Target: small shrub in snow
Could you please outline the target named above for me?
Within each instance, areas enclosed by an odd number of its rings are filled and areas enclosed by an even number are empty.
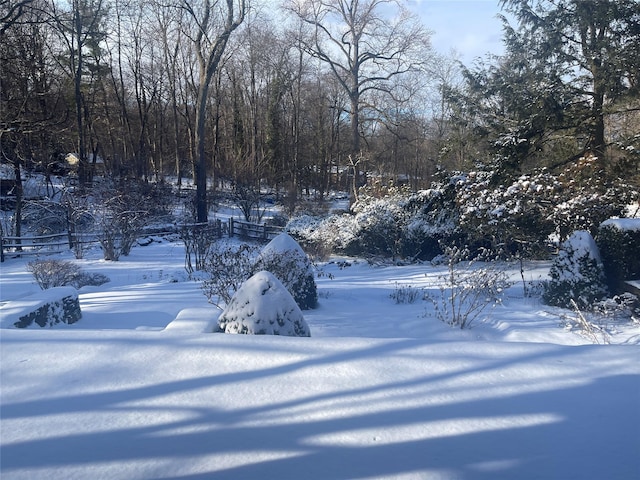
[[[438,295],[426,295],[426,299],[434,305],[436,317],[447,324],[463,329],[468,328],[475,319],[488,307],[500,304],[503,292],[511,286],[506,272],[495,264],[487,263],[483,265],[468,260],[471,256],[468,250],[455,247],[443,247],[448,259],[447,264],[449,270],[438,278],[443,282]]]
[[[390,294],[390,298],[394,300],[396,304],[413,304],[416,300],[424,298],[424,290],[421,288],[411,286],[413,285],[399,284],[396,282],[394,291]]]
[[[100,273],[96,273],[90,274],[82,271],[80,267],[72,262],[53,259],[47,259],[45,260],[36,260],[28,263],[27,268],[32,274],[40,288],[44,290],[55,287],[66,286],[72,286],[79,289],[85,286],[96,286],[101,285],[109,281],[107,277]]]
[[[313,267],[311,262],[297,242],[286,233],[282,233],[265,246],[258,257],[252,269],[253,272],[264,270],[271,272],[289,291],[300,308],[304,310],[317,307],[318,296]]]
[[[593,304],[607,295],[607,287],[605,281],[604,271],[597,246],[589,231],[576,231],[563,243],[558,255],[555,259],[550,271],[550,280],[544,283],[542,298],[547,304],[564,308],[574,308],[573,301],[579,309],[591,309]]]
[[[126,191],[119,189],[113,185],[106,184],[95,192],[95,199],[93,205],[93,215],[96,220],[98,240],[101,246],[105,260],[117,261],[123,255],[127,257],[144,226],[150,221],[150,208],[151,202],[143,193],[132,187]]]
[[[221,304],[228,304],[232,297],[245,280],[251,276],[251,272],[258,252],[258,247],[245,244],[239,245],[232,245],[218,242],[210,250],[205,261],[203,270],[209,277],[203,281],[202,289],[209,302],[221,308]]]
[[[278,279],[272,274],[262,270],[242,284],[220,316],[218,322],[219,330],[226,333],[264,335],[277,335],[310,337],[310,330],[300,309],[291,295]]]
[[[193,225],[186,225],[181,228],[179,233],[185,247],[185,268],[188,274],[192,274],[194,270],[201,271],[205,269],[206,260],[210,250],[211,246],[218,236],[216,230],[216,226],[205,224],[197,224]]]

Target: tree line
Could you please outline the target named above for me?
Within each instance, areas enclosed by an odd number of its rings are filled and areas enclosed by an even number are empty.
[[[285,0],[281,2],[252,0],[0,0],[0,141],[2,160],[19,172],[22,167],[52,174],[70,152],[78,159],[77,176],[80,187],[89,186],[97,170],[116,181],[162,181],[170,176],[180,186],[187,177],[196,185],[196,218],[206,221],[209,191],[224,183],[239,189],[259,190],[265,184],[286,195],[294,206],[300,192],[312,192],[321,198],[332,189],[348,189],[355,195],[369,177],[407,183],[412,190],[428,187],[438,170],[492,169],[497,183],[544,168],[570,172],[588,188],[603,189],[621,179],[637,186],[640,151],[640,5],[634,0],[501,0],[505,54],[478,59],[472,66],[461,65],[450,53],[433,51],[427,26],[397,0]]]

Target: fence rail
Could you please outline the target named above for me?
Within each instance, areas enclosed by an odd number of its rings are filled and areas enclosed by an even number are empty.
[[[4,262],[6,257],[19,257],[27,255],[42,255],[60,253],[72,248],[78,243],[87,244],[100,242],[97,234],[85,233],[62,232],[64,233],[36,236],[24,236],[20,237],[0,235],[0,262]],[[270,240],[283,231],[282,227],[258,224],[230,218],[226,221],[218,220],[208,225],[211,229],[212,234],[219,238],[225,236],[259,240]],[[194,228],[204,226],[200,224],[183,224],[160,228],[149,228],[142,231],[140,236],[163,236],[175,234],[180,234],[183,229]]]
[[[262,224],[258,224],[237,220],[230,218],[228,222],[228,227],[229,237],[238,236],[242,238],[246,238],[266,240],[270,240],[282,232],[284,228]]]

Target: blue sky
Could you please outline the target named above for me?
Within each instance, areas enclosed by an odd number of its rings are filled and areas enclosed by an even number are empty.
[[[447,54],[451,49],[455,49],[458,53],[462,62],[470,66],[474,59],[483,56],[488,52],[498,54],[503,53],[502,38],[502,25],[497,16],[501,11],[497,0],[408,0],[409,8],[420,16],[425,25],[433,32],[432,43],[434,49],[440,53]]]

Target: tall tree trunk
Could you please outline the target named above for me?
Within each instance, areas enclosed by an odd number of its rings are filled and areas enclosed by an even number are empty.
[[[196,191],[196,220],[200,223],[208,222],[207,188],[207,164],[205,152],[206,105],[210,81],[205,78],[205,72],[201,72],[200,81],[196,106],[196,126],[195,130],[196,146],[197,150],[196,154],[194,170]]]
[[[79,4],[74,1],[74,18],[75,50],[72,54],[75,58],[74,85],[74,96],[76,111],[76,121],[78,140],[78,179],[81,187],[85,187],[88,182],[88,169],[86,153],[86,145],[84,128],[83,113],[82,77],[83,61],[82,47],[83,43],[82,38],[83,27]]]

